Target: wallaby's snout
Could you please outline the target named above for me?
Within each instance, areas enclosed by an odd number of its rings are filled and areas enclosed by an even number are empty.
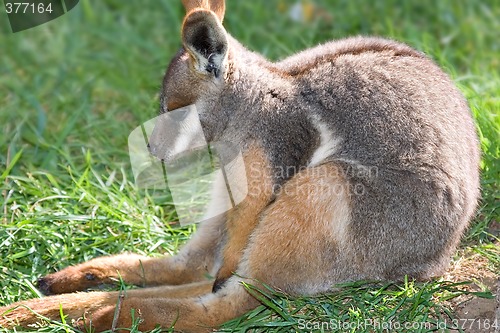
[[[162,161],[167,162],[186,151],[201,147],[207,144],[199,118],[197,110],[195,105],[191,105],[158,115],[156,122],[148,143],[148,148],[151,154]]]

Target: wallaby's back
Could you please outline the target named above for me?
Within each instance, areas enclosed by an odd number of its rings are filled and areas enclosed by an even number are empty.
[[[277,64],[278,68],[288,75],[298,88],[301,106],[317,126],[321,126],[335,142],[321,162],[330,161],[340,166],[355,190],[351,195],[352,221],[347,227],[345,250],[350,252],[352,261],[366,277],[396,278],[406,274],[424,278],[441,273],[473,213],[479,196],[479,153],[477,135],[467,103],[448,77],[427,57],[403,44],[381,39],[359,37],[326,44],[300,53]]]

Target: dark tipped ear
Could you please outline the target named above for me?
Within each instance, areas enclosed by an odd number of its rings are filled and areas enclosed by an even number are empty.
[[[203,74],[211,74],[218,78],[223,73],[227,59],[228,44],[227,35],[225,30],[219,21],[217,16],[211,11],[203,10],[193,10],[184,20],[182,30],[182,40],[185,48],[191,56],[194,67],[197,71]]]
[[[197,9],[204,9],[209,10],[215,13],[221,23],[222,23],[225,12],[225,0],[181,0],[186,10],[186,13],[189,14],[192,10]]]

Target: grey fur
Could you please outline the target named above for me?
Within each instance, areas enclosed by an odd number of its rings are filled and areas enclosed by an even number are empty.
[[[474,213],[479,195],[479,149],[475,127],[466,101],[446,74],[423,54],[403,44],[385,39],[358,37],[328,43],[302,52],[278,63],[271,63],[259,55],[248,51],[227,34],[227,58],[222,65],[222,77],[207,76],[211,88],[203,91],[195,101],[202,110],[201,119],[208,140],[227,141],[241,145],[243,151],[252,143],[258,143],[265,151],[275,171],[275,184],[284,184],[296,171],[307,167],[311,157],[320,144],[320,134],[311,119],[320,119],[340,142],[339,147],[322,163],[334,163],[354,188],[362,189],[361,193],[351,193],[351,220],[348,226],[347,241],[338,251],[331,251],[339,258],[331,258],[330,282],[353,279],[400,279],[406,274],[419,279],[425,279],[442,273]],[[325,248],[325,263],[330,262]]]

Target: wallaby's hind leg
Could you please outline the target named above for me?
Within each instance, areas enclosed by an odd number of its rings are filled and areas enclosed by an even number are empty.
[[[216,293],[208,293],[202,296],[183,299],[179,298],[173,299],[159,296],[155,298],[133,297],[126,297],[121,303],[116,322],[116,328],[129,328],[132,324],[131,314],[133,310],[136,317],[140,318],[141,323],[138,328],[142,331],[149,331],[158,326],[165,328],[175,327],[175,331],[196,333],[201,332],[211,332],[217,327],[229,320],[237,317],[258,306],[259,302],[247,292],[237,279],[229,279],[223,290]],[[112,304],[101,308],[94,312],[87,315],[85,319],[78,322],[78,328],[87,332],[100,332],[110,329],[116,314],[116,305]],[[118,330],[118,332],[128,332],[128,330]]]
[[[257,306],[258,302],[246,292],[237,279],[232,279],[225,285],[224,290],[216,294],[211,293],[212,283],[207,281],[175,286],[165,286],[130,290],[125,293],[115,292],[95,292],[66,294],[58,295],[16,303],[0,309],[0,327],[7,328],[19,326],[27,327],[40,321],[40,316],[53,320],[59,320],[61,307],[67,322],[71,322],[80,329],[86,332],[102,332],[110,329],[115,321],[117,328],[130,328],[132,324],[132,310],[135,314],[135,318],[141,318],[140,330],[153,330],[158,324],[164,328],[168,328],[175,324],[175,329],[190,332],[209,332],[215,327]],[[114,316],[118,314],[118,320],[114,321]],[[130,330],[116,330],[120,332],[127,332]]]
[[[151,258],[134,254],[126,254],[97,258],[78,265],[66,268],[60,271],[46,276],[38,281],[39,288],[45,295],[58,294],[79,291],[105,284],[115,284],[120,276],[127,283],[142,286],[153,286],[165,284],[177,285],[210,279],[218,269],[215,258],[218,254],[218,245],[222,236],[222,227],[223,219],[202,223],[193,237],[180,251],[177,255],[171,257]]]
[[[238,270],[239,275],[253,278],[292,294],[301,295],[312,295],[331,290],[332,285],[340,281],[359,278],[355,262],[346,262],[349,254],[345,242],[349,231],[350,213],[350,187],[341,169],[332,163],[305,169],[296,175],[284,185],[276,200],[263,214],[262,219],[252,235]]]

